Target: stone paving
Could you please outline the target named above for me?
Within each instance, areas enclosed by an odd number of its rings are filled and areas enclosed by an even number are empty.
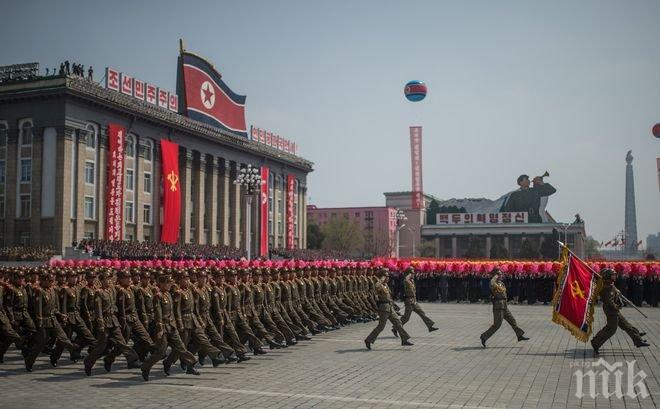
[[[370,351],[366,351],[363,340],[376,323],[359,324],[317,336],[312,340],[287,349],[274,351],[245,363],[201,368],[202,376],[185,375],[176,365],[171,376],[165,377],[157,363],[149,383],[143,382],[138,370],[126,370],[124,358],[119,358],[112,372],[106,373],[100,364],[95,367],[92,378],[84,376],[81,363],[73,364],[62,358],[57,368],[51,368],[45,355],[40,358],[33,373],[26,373],[21,359],[12,349],[0,366],[0,408],[226,408],[469,408],[654,408],[660,404],[660,309],[644,308],[648,321],[631,308],[624,308],[624,315],[642,331],[646,331],[651,348],[636,349],[626,334],[620,331],[601,350],[601,356],[611,365],[622,361],[623,394],[630,393],[620,398],[602,396],[602,374],[595,376],[597,399],[589,397],[589,377],[584,377],[583,399],[576,398],[577,380],[573,375],[576,370],[602,371],[602,365],[596,368],[589,366],[596,361],[589,345],[578,342],[564,329],[550,321],[551,310],[549,306],[512,305],[510,309],[531,340],[518,343],[507,323],[489,340],[488,348],[482,349],[478,336],[491,324],[491,306],[482,304],[422,304],[428,315],[435,320],[440,330],[429,334],[416,314],[406,326],[415,345],[403,348],[387,328]],[[642,397],[628,390],[626,361],[636,360],[635,371],[644,370],[630,384],[636,384],[635,392],[647,389],[650,396]],[[596,315],[596,330],[604,325],[604,316],[599,308]],[[614,372],[610,377],[610,392],[614,390]]]

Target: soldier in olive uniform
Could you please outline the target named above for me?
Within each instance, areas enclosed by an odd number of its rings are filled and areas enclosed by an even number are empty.
[[[96,344],[96,340],[92,333],[83,320],[80,314],[80,288],[78,285],[78,277],[79,273],[76,271],[69,271],[67,275],[67,283],[59,289],[60,304],[61,312],[67,316],[63,329],[69,338],[71,339],[73,333],[76,333],[76,342],[82,347]],[[60,344],[55,347],[51,356],[51,364],[55,367],[64,349],[64,345]]]
[[[491,298],[493,305],[493,323],[489,329],[480,336],[481,342],[483,347],[486,348],[486,342],[500,327],[503,320],[506,320],[512,327],[517,337],[518,341],[525,341],[530,339],[524,336],[524,331],[520,328],[518,326],[515,319],[508,309],[506,287],[503,282],[499,279],[501,271],[496,268],[491,272],[492,276],[490,283]]]
[[[141,370],[143,379],[148,382],[151,369],[156,362],[164,357],[168,346],[178,353],[178,358],[188,367],[193,367],[196,362],[194,355],[187,350],[181,338],[177,328],[177,324],[173,310],[174,304],[170,291],[172,284],[172,278],[167,274],[163,274],[158,277],[158,291],[154,298],[154,320],[156,351],[147,358],[142,365]],[[164,373],[169,376],[169,367],[164,365]]]
[[[236,355],[238,363],[252,359],[244,354],[248,351],[240,340],[227,309],[227,294],[224,285],[224,271],[220,269],[215,269],[212,274],[211,289],[211,317],[218,331],[222,337],[224,342],[233,348]]]
[[[36,331],[31,342],[32,346],[29,352],[25,358],[25,367],[28,372],[32,372],[33,365],[37,357],[44,349],[50,339],[53,338],[56,340],[56,345],[60,344],[70,351],[73,357],[80,358],[79,353],[79,346],[71,342],[60,325],[58,319],[66,319],[65,315],[60,313],[58,309],[58,298],[56,290],[53,286],[53,279],[52,274],[46,271],[40,275],[40,288],[35,290],[34,298],[34,320]]]
[[[241,296],[241,292],[237,286],[237,277],[235,271],[228,275],[227,282],[225,286],[227,299],[227,310],[231,318],[232,323],[239,337],[241,344],[247,340],[254,354],[259,355],[266,354],[262,347],[263,345],[260,339],[255,335],[250,326],[248,320],[243,311],[243,304]]]
[[[393,324],[394,328],[398,333],[400,337],[402,346],[409,346],[414,345],[409,340],[410,337],[403,327],[398,317],[394,311],[393,303],[388,285],[389,272],[385,270],[380,273],[380,280],[376,288],[379,320],[377,327],[370,333],[364,341],[367,349],[370,350],[377,337],[384,328],[388,320]]]
[[[406,324],[410,318],[413,311],[419,315],[430,332],[436,331],[438,328],[434,327],[434,322],[427,316],[417,302],[416,293],[416,289],[414,281],[414,267],[409,267],[404,274],[404,303],[405,307],[403,316],[401,318],[402,325]],[[399,335],[394,328],[392,330],[395,336]]]
[[[192,343],[193,349],[198,351],[204,356],[210,356],[215,366],[219,365],[218,357],[220,350],[212,345],[205,333],[204,328],[200,319],[195,313],[195,305],[193,291],[191,287],[189,277],[187,272],[184,271],[179,274],[178,281],[178,288],[173,292],[174,312],[174,317],[176,321],[178,330],[184,346]],[[169,367],[179,359],[179,351],[173,348],[171,352],[164,360],[165,373],[169,372]],[[185,366],[187,374],[199,375],[199,372],[195,369],[193,365],[186,365],[182,360],[182,366]]]
[[[140,279],[139,283],[133,287],[133,291],[135,299],[136,311],[138,317],[144,328],[151,337],[156,333],[153,324],[154,318],[154,288],[150,282],[151,274],[149,271],[142,271],[139,275]],[[140,349],[135,352],[137,352],[141,361],[145,360],[148,351],[145,349]]]
[[[611,337],[615,334],[618,327],[624,330],[630,337],[633,341],[636,347],[645,347],[650,345],[642,338],[646,333],[640,333],[639,330],[629,323],[623,316],[620,311],[624,304],[620,292],[613,283],[616,278],[616,273],[610,269],[603,269],[600,274],[604,282],[604,286],[600,296],[603,303],[603,310],[606,316],[606,325],[594,337],[591,342],[595,355],[599,354],[599,348]]]
[[[212,360],[215,368],[219,363],[226,363],[235,362],[237,358],[233,358],[234,352],[233,348],[224,342],[222,335],[218,330],[211,316],[211,304],[214,300],[211,294],[211,288],[208,284],[208,279],[206,271],[201,270],[190,274],[195,276],[196,282],[193,291],[196,313],[200,320],[206,334],[211,344],[222,352],[224,360],[216,359]],[[203,364],[204,354],[200,349],[198,357],[200,364]]]
[[[155,345],[146,329],[138,316],[134,290],[132,286],[132,276],[130,270],[123,270],[119,272],[119,280],[116,289],[117,317],[125,340],[134,339],[134,348],[138,356],[145,357],[148,351],[154,348]]]
[[[24,279],[24,274],[21,270],[13,272],[11,284],[6,285],[4,296],[3,295],[3,286],[0,281],[0,334],[2,334],[2,340],[0,343],[0,363],[3,362],[4,355],[11,344],[14,342],[19,349],[25,348],[26,340],[31,339],[36,331],[34,322],[28,311],[28,293],[25,288]],[[6,312],[2,309],[4,305]]]
[[[95,309],[94,317],[96,322],[97,340],[96,344],[84,361],[84,369],[87,376],[91,376],[91,370],[98,359],[106,349],[106,346],[110,343],[115,347],[104,358],[104,367],[106,371],[110,371],[115,358],[121,353],[125,356],[129,368],[136,368],[140,367],[137,353],[129,346],[122,333],[122,329],[116,315],[117,307],[115,299],[115,292],[111,285],[112,272],[106,271],[100,274],[101,287],[96,290],[94,295]]]

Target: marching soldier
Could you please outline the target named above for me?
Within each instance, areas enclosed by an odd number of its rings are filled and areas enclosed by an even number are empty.
[[[427,327],[429,332],[435,331],[439,328],[434,327],[434,323],[424,312],[417,302],[416,293],[416,289],[414,281],[414,267],[409,267],[404,274],[404,304],[405,306],[404,313],[401,319],[402,326],[406,324],[410,318],[413,311],[419,315]],[[392,331],[396,337],[398,334],[393,327]]]
[[[83,320],[80,314],[80,289],[78,285],[78,271],[70,270],[67,275],[67,283],[60,288],[59,292],[61,311],[67,318],[63,328],[70,340],[74,331],[76,335],[76,341],[81,348],[90,345],[94,345],[97,341]],[[57,361],[61,355],[64,349],[63,344],[58,344],[53,351],[51,358],[51,364],[57,367]]]
[[[134,339],[134,349],[139,357],[145,357],[148,351],[153,349],[155,346],[149,334],[138,316],[135,297],[132,282],[131,272],[128,270],[122,270],[119,274],[118,286],[116,288],[117,312],[117,316],[125,340]]]
[[[260,287],[255,287],[253,284],[252,272],[249,268],[244,270],[239,287],[241,294],[243,312],[246,320],[255,335],[260,339],[266,340],[271,350],[272,349],[278,349],[287,346],[275,341],[273,336],[264,326],[260,320],[259,313],[255,307],[255,292],[259,291],[259,302],[263,304],[263,293]],[[259,274],[259,272],[255,270],[255,274]]]
[[[158,277],[158,291],[154,298],[154,322],[156,347],[156,351],[150,355],[143,363],[141,369],[143,379],[148,382],[151,369],[156,362],[164,357],[168,346],[178,353],[178,358],[188,367],[193,367],[196,362],[194,355],[187,350],[180,336],[173,310],[174,304],[170,291],[172,284],[172,278],[167,274],[163,274]],[[164,364],[164,373],[169,376],[169,367]]]
[[[243,344],[247,339],[254,355],[261,355],[266,354],[262,347],[263,345],[260,339],[254,334],[244,313],[242,307],[243,307],[241,295],[241,292],[236,285],[237,281],[235,270],[230,270],[226,287],[227,305],[227,309],[240,340]]]
[[[36,331],[31,342],[31,348],[25,359],[25,367],[28,372],[32,372],[33,365],[37,357],[44,349],[50,338],[56,339],[56,345],[62,345],[69,350],[73,358],[79,359],[79,346],[71,342],[63,330],[58,319],[66,320],[66,315],[60,313],[58,309],[58,298],[56,290],[53,286],[53,278],[51,272],[45,271],[40,275],[40,288],[35,290],[34,311],[34,320]]]
[[[224,271],[216,268],[213,272],[211,294],[211,316],[215,325],[223,340],[227,344],[233,349],[236,355],[238,363],[245,361],[252,359],[245,355],[247,351],[245,347],[241,342],[227,310],[227,294],[224,287]],[[227,358],[231,361],[231,357]]]
[[[110,372],[112,364],[117,356],[121,353],[126,357],[128,369],[139,368],[138,357],[137,353],[128,345],[122,334],[122,329],[116,315],[117,309],[115,298],[115,293],[110,283],[112,276],[112,271],[105,271],[100,274],[101,287],[94,292],[95,312],[94,316],[96,322],[97,340],[96,344],[84,361],[84,370],[87,376],[91,376],[91,369],[106,349],[108,343],[114,344],[114,348],[104,356],[104,367],[107,372]]]
[[[610,269],[602,269],[601,276],[604,281],[604,286],[600,296],[603,303],[603,310],[606,316],[606,325],[594,337],[591,342],[595,354],[599,355],[599,348],[611,337],[615,334],[618,327],[624,330],[630,337],[633,341],[636,348],[649,346],[646,340],[641,338],[647,333],[641,332],[627,321],[620,311],[624,304],[620,292],[614,284],[616,277],[616,272]]]
[[[194,349],[199,350],[202,356],[210,356],[215,367],[222,361],[217,359],[221,351],[212,345],[206,335],[201,321],[195,313],[195,303],[192,289],[190,287],[190,280],[187,272],[184,271],[179,274],[178,281],[178,287],[174,292],[173,296],[174,308],[174,315],[183,345],[187,346],[191,341]],[[169,367],[178,360],[180,352],[176,349],[172,349],[171,353],[165,358],[164,362],[165,372],[169,372]],[[182,360],[182,366],[186,366],[186,374],[201,375],[192,365],[186,365]]]
[[[28,294],[24,287],[23,272],[19,270],[13,273],[12,284],[3,285],[1,276],[0,279],[0,335],[2,335],[0,343],[0,363],[4,362],[4,355],[11,344],[15,343],[18,349],[24,348],[27,339],[31,339],[36,331],[35,325],[28,311]],[[20,334],[23,329],[24,335]]]
[[[215,368],[219,363],[226,363],[235,362],[237,358],[233,358],[234,351],[231,346],[224,342],[221,334],[216,327],[211,317],[211,303],[212,301],[211,290],[207,283],[208,280],[206,271],[202,270],[192,274],[196,275],[196,283],[193,292],[194,296],[195,308],[196,313],[200,320],[206,334],[211,344],[222,352],[224,360],[214,359],[213,364]],[[198,357],[201,365],[204,357],[204,352],[200,350]]]
[[[518,326],[515,319],[508,309],[506,287],[503,282],[499,279],[501,272],[499,269],[495,268],[492,272],[492,276],[490,283],[491,298],[493,305],[493,319],[494,321],[490,328],[480,336],[481,342],[483,347],[486,348],[486,342],[500,327],[503,320],[506,320],[511,326],[516,334],[518,341],[525,341],[530,339],[524,336],[524,331],[520,328]]]
[[[400,336],[402,346],[411,346],[414,344],[409,341],[410,337],[403,327],[400,320],[393,310],[393,303],[388,285],[389,273],[387,270],[383,270],[380,274],[380,280],[376,288],[379,320],[377,327],[370,333],[364,341],[367,349],[371,351],[371,346],[375,341],[377,337],[384,328],[388,320],[393,324],[394,328]]]

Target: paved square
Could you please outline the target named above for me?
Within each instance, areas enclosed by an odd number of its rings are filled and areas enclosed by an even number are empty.
[[[143,383],[138,370],[126,370],[124,358],[119,358],[114,371],[108,374],[98,364],[91,378],[83,376],[82,363],[72,364],[62,358],[59,368],[52,368],[44,355],[39,359],[32,374],[25,373],[22,360],[12,350],[0,366],[0,408],[192,408],[215,407],[278,408],[432,408],[654,408],[660,404],[660,336],[660,309],[644,308],[648,321],[633,309],[625,308],[622,312],[642,331],[646,331],[651,348],[636,349],[621,330],[602,349],[602,357],[611,364],[620,361],[624,363],[623,392],[627,392],[625,361],[636,360],[636,370],[643,370],[647,376],[643,381],[650,394],[647,398],[575,398],[576,383],[573,373],[578,367],[595,361],[589,344],[578,343],[566,330],[550,322],[550,306],[510,306],[511,310],[520,325],[532,339],[519,344],[507,323],[489,340],[488,349],[481,349],[478,336],[491,324],[491,305],[477,304],[426,304],[422,306],[439,327],[439,331],[429,334],[416,314],[406,326],[416,346],[404,350],[387,327],[370,352],[366,351],[362,341],[376,323],[359,324],[318,336],[312,340],[284,350],[275,351],[242,364],[225,365],[214,369],[209,365],[203,367],[201,377],[186,376],[177,365],[170,377],[164,377],[161,363],[155,366],[150,383]],[[596,314],[596,329],[603,327],[604,316],[600,307]],[[603,393],[599,375],[596,380],[598,393]]]

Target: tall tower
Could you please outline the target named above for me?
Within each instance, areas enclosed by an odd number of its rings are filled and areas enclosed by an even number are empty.
[[[633,157],[631,154],[632,151],[628,151],[626,157],[626,181],[625,204],[625,248],[626,252],[633,252],[637,250],[637,235],[636,214],[633,167],[632,166]]]

